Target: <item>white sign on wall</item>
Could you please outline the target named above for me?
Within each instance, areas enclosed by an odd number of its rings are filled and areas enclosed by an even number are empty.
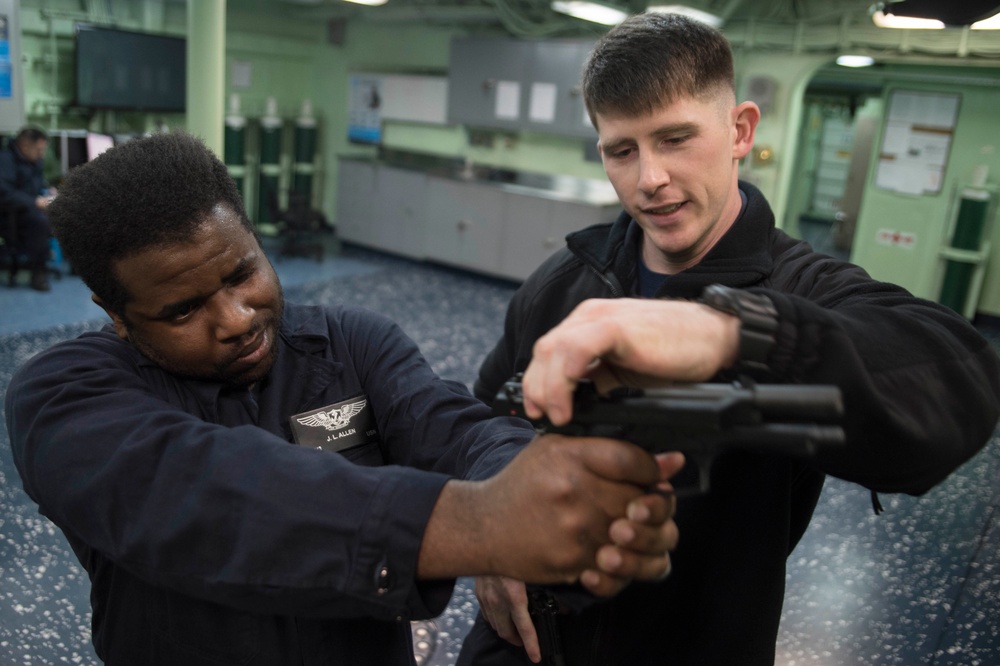
[[[894,91],[890,100],[879,158],[875,182],[878,187],[908,194],[936,194],[940,191],[957,117],[960,95],[904,91]]]

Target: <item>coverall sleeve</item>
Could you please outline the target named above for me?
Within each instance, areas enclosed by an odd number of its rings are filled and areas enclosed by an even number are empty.
[[[358,467],[340,456],[292,444],[255,426],[224,427],[185,412],[153,394],[136,369],[137,360],[121,350],[125,346],[108,334],[89,334],[39,354],[17,371],[6,396],[6,416],[14,458],[27,493],[75,546],[83,545],[151,584],[246,611],[320,617],[371,617],[384,620],[415,619],[440,614],[444,605],[427,608],[416,584],[416,564],[424,528],[448,475],[400,466]]]

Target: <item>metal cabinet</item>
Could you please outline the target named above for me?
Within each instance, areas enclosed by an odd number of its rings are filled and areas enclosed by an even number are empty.
[[[430,177],[428,181],[426,205],[426,239],[424,247],[426,257],[447,264],[498,275],[500,265],[500,251],[504,229],[505,199],[503,190],[491,186]]]
[[[532,51],[526,84],[527,100],[527,110],[524,128],[532,131],[590,138],[596,137],[596,133],[585,111],[581,83],[583,66],[593,46],[593,42],[566,41],[542,41],[531,44]],[[554,90],[554,106],[550,119],[545,98],[549,90]],[[533,101],[537,107],[532,114]],[[541,99],[535,100],[536,95]]]
[[[543,41],[457,38],[452,41],[449,61],[448,122],[479,127],[540,132],[589,138],[594,136],[594,130],[586,117],[580,87],[582,68],[594,42],[582,40],[551,40]]]
[[[619,207],[606,197],[581,196],[580,201],[541,195],[530,188],[503,187],[483,182],[457,180],[414,170],[370,163],[361,160],[343,159],[339,165],[336,227],[343,240],[421,260],[425,259],[486,274],[518,280],[526,278],[548,257],[562,246],[568,233],[594,224],[613,220]]]
[[[375,198],[376,168],[374,164],[359,161],[340,159],[338,170],[338,192],[336,218],[335,222],[339,236],[344,240],[368,246],[377,246],[377,235],[373,223],[375,216],[372,203]]]
[[[451,123],[512,129],[519,129],[523,121],[524,95],[524,81],[531,52],[523,42],[505,39],[454,39],[451,44],[449,62],[447,117]]]
[[[380,165],[376,175],[376,189],[371,202],[375,215],[373,220],[374,244],[378,247],[400,255],[418,259],[423,257],[425,241],[425,200],[428,177],[423,173]]]

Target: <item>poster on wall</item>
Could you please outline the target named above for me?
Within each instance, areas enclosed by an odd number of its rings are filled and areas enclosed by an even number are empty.
[[[9,22],[7,16],[0,14],[0,99],[10,99],[13,95],[13,88],[12,79],[13,79],[9,33]]]
[[[381,141],[381,128],[383,100],[381,78],[376,76],[352,75],[350,79],[348,133],[348,138],[350,142],[376,144]]]
[[[936,194],[940,192],[956,122],[960,98],[960,94],[905,91],[894,91],[890,99],[881,149],[879,155],[875,183],[880,188],[913,195]]]

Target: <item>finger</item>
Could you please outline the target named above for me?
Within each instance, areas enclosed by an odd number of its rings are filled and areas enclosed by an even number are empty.
[[[663,490],[657,486],[656,490],[636,498],[629,502],[624,517],[635,523],[655,526],[659,525],[675,515],[676,499],[672,489]]]
[[[685,465],[686,459],[683,453],[675,451],[660,453],[655,456],[661,475],[660,480],[665,481],[671,478],[679,472]]]
[[[617,594],[629,584],[631,580],[627,578],[621,578],[596,569],[588,569],[582,572],[579,580],[582,586],[595,595],[601,597],[610,597]]]
[[[631,483],[645,488],[660,482],[660,468],[658,463],[648,452],[637,446],[623,441],[604,438],[571,438],[582,445],[580,454],[584,467],[596,475],[610,481]]]
[[[599,549],[596,558],[599,572],[620,579],[633,579],[654,581],[663,579],[670,573],[671,561],[669,552],[665,550],[655,554],[643,554],[611,544],[606,544]],[[677,540],[675,535],[669,539],[675,544]]]
[[[525,409],[530,418],[539,418],[544,415],[556,425],[562,425],[568,422],[572,413],[572,396],[579,378],[566,371],[565,366],[566,358],[563,349],[556,347],[548,349],[541,339],[535,346],[532,359],[522,378],[522,387]]]
[[[533,408],[542,412],[556,425],[563,425],[570,420],[572,413],[572,394],[578,381],[593,371],[596,361],[616,339],[612,326],[599,320],[595,321],[593,315],[595,301],[582,303],[566,320],[536,341],[533,347],[532,360],[525,372],[522,382],[526,405],[530,402]],[[534,418],[541,415],[528,412]]]
[[[679,531],[674,521],[670,520],[658,525],[649,525],[633,522],[626,519],[618,519],[612,523],[609,529],[609,537],[612,543],[620,548],[632,551],[639,555],[656,555],[676,549],[679,538]]]
[[[529,658],[532,662],[539,663],[541,660],[541,653],[536,630],[528,609],[527,604],[518,604],[513,607],[511,617],[514,625],[519,636],[519,643],[515,643],[523,646]]]

